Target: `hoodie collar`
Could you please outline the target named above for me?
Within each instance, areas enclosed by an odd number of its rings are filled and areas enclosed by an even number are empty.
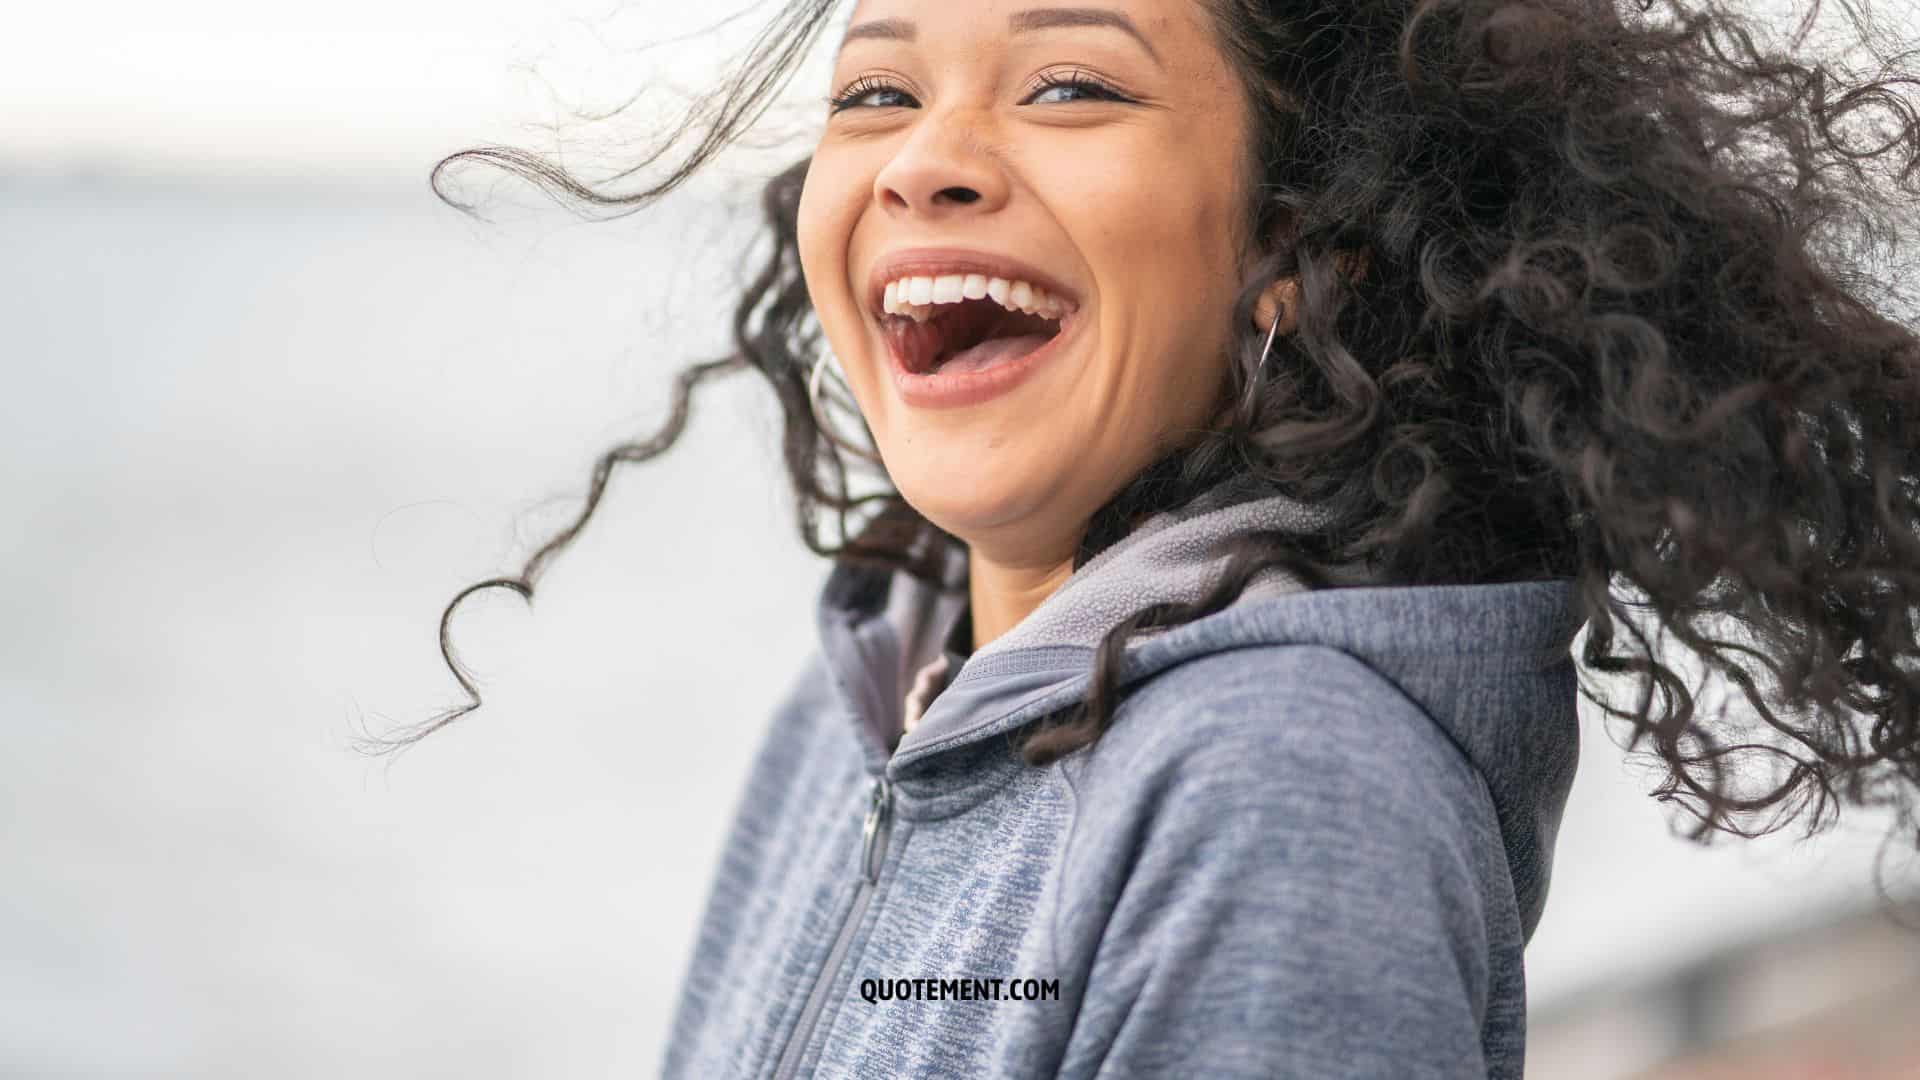
[[[1148,604],[1194,600],[1209,588],[1227,560],[1218,545],[1251,529],[1304,533],[1322,527],[1329,515],[1316,506],[1264,491],[1256,477],[1244,475],[1223,482],[1179,508],[1154,515],[1089,560],[1011,630],[971,654],[967,549],[930,530],[921,543],[942,543],[940,585],[931,585],[901,570],[837,563],[821,594],[816,620],[827,662],[855,717],[870,769],[878,771],[900,731],[908,691],[923,668],[944,654],[950,659],[946,686],[891,754],[894,768],[976,739],[1036,691],[1090,673],[1093,654],[1108,630]],[[1255,578],[1239,602],[1301,590],[1301,582],[1275,567]],[[1344,584],[1363,583],[1357,572],[1339,580]],[[1137,642],[1169,630],[1142,631]]]

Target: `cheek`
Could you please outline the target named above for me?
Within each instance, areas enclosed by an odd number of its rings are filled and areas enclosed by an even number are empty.
[[[1235,184],[1224,167],[1214,167],[1219,148],[1182,139],[1116,140],[1105,157],[1122,167],[1089,171],[1083,159],[1050,161],[1048,174],[1068,181],[1045,197],[1049,210],[1069,233],[1099,280],[1101,292],[1122,304],[1147,306],[1151,315],[1144,321],[1165,331],[1176,325],[1184,338],[1194,324],[1205,324],[1222,304],[1229,307],[1238,281],[1234,279]],[[1169,169],[1159,163],[1185,161],[1183,168]]]
[[[1208,405],[1226,373],[1232,306],[1238,283],[1233,246],[1231,198],[1220,177],[1161,172],[1155,185],[1110,186],[1099,193],[1100,227],[1090,230],[1104,250],[1089,254],[1096,264],[1109,268],[1113,296],[1130,310],[1114,311],[1118,338],[1131,344],[1121,365],[1119,395],[1142,413],[1135,426],[1145,428],[1182,428],[1192,425],[1196,411]]]
[[[806,176],[796,214],[796,240],[803,277],[816,310],[827,297],[823,294],[830,279],[830,255],[834,248],[827,240],[833,230],[829,203],[822,198],[822,175],[817,157]]]
[[[1094,266],[1107,268],[1102,287],[1122,308],[1109,313],[1125,338],[1143,349],[1137,361],[1152,367],[1151,378],[1160,385],[1194,380],[1212,366],[1219,347],[1224,344],[1238,280],[1232,247],[1231,218],[1224,201],[1215,192],[1169,186],[1149,192],[1138,188],[1105,191],[1095,209],[1103,215],[1087,230],[1101,250],[1087,253]]]
[[[866,189],[854,182],[848,170],[817,154],[808,172],[796,210],[795,241],[810,302],[827,335],[828,344],[846,363],[847,351],[855,347],[863,325],[850,280],[848,262],[850,243]]]

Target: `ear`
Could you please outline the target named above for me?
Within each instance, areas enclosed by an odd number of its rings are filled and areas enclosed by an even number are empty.
[[[1297,326],[1297,307],[1295,300],[1299,283],[1295,277],[1284,277],[1277,280],[1267,287],[1256,301],[1253,318],[1257,328],[1264,332],[1273,327],[1276,316],[1284,310],[1284,318],[1275,335],[1290,334]]]
[[[1263,332],[1271,328],[1277,313],[1285,312],[1276,335],[1289,334],[1297,328],[1297,304],[1298,280],[1294,276],[1276,279],[1257,299],[1253,315],[1256,326]],[[1334,254],[1336,268],[1346,273],[1351,281],[1357,282],[1367,271],[1370,261],[1370,248],[1363,248],[1355,252],[1343,251]]]

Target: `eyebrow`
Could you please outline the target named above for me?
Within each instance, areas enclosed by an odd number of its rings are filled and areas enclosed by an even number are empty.
[[[1009,15],[1009,33],[1020,33],[1060,27],[1108,27],[1119,30],[1133,37],[1147,52],[1157,65],[1164,66],[1156,50],[1128,16],[1121,12],[1102,8],[1032,8]],[[911,42],[916,39],[916,26],[912,21],[901,18],[888,18],[860,23],[849,27],[842,39],[841,46],[858,39],[893,40]]]

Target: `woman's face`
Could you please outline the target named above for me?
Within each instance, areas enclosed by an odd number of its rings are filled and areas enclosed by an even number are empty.
[[[810,298],[898,490],[926,518],[976,547],[997,548],[1005,558],[1040,561],[1077,542],[1088,518],[1139,470],[1210,423],[1230,342],[1230,310],[1239,281],[1247,110],[1242,89],[1213,40],[1202,0],[1090,0],[1094,7],[1034,8],[1045,0],[860,0],[837,58],[830,93],[858,95],[830,115],[808,172],[798,214],[798,240]],[[890,355],[940,349],[940,320],[951,318],[1004,338],[1040,333],[1002,352],[1018,357],[1053,329],[996,305],[994,277],[1058,286],[1072,310],[1060,333],[1010,387],[974,401],[903,385]],[[937,278],[956,275],[967,295],[997,266],[986,298],[922,309],[930,323],[882,311],[877,287],[902,277]],[[912,249],[946,249],[898,263]],[[1048,86],[1071,78],[1098,85]]]

